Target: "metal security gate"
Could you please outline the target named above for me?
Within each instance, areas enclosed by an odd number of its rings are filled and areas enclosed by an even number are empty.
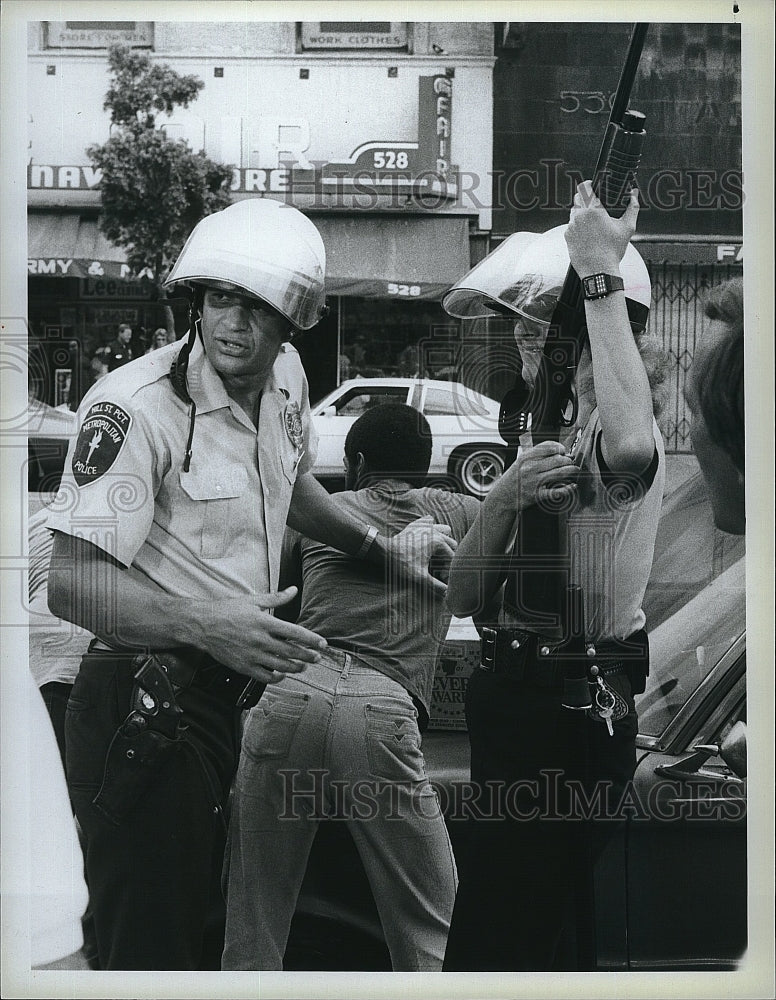
[[[690,424],[684,397],[684,385],[697,343],[709,321],[704,314],[704,300],[709,289],[733,277],[742,276],[742,264],[729,263],[719,264],[647,262],[652,285],[652,304],[648,327],[662,342],[671,366],[669,399],[659,421],[667,452],[679,454],[692,452],[689,431]]]

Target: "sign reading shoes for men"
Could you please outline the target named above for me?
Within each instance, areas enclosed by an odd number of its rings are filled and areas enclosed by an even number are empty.
[[[126,411],[116,404],[109,402],[99,402],[90,407],[81,426],[72,459],[72,470],[74,478],[79,487],[94,482],[105,474],[112,466],[126,438],[132,418]]]

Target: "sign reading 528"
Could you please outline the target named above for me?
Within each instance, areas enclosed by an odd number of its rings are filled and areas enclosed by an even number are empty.
[[[409,160],[407,151],[403,150],[385,149],[385,150],[373,150],[373,166],[377,169],[406,169],[409,165]]]

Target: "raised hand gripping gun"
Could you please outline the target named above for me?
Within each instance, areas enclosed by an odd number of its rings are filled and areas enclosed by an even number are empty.
[[[568,585],[569,563],[565,512],[537,504],[521,513],[516,549],[507,576],[505,602],[520,610],[521,617],[540,623],[563,622],[564,641],[561,654],[566,660],[563,704],[568,708],[585,709],[592,707],[586,671],[590,662],[585,649],[583,595],[580,588]],[[536,383],[530,395],[519,373],[514,388],[505,395],[501,408],[500,431],[514,459],[521,435],[530,428],[533,443],[558,438],[562,427],[571,425],[577,417],[573,379],[585,339],[585,313],[580,278],[570,265],[553,314]],[[624,208],[640,159],[645,134],[643,114],[627,109],[648,25],[636,23],[613,103],[611,114],[593,175],[593,189],[609,212]]]

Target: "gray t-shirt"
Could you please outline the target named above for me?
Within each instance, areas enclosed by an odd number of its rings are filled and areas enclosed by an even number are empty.
[[[302,594],[298,623],[324,636],[332,646],[353,652],[362,661],[399,682],[428,712],[438,647],[447,634],[451,616],[444,599],[430,589],[390,575],[390,571],[370,565],[288,530],[283,547],[284,583],[291,581],[301,562]],[[461,540],[475,519],[480,504],[475,498],[432,488],[413,488],[394,479],[358,491],[333,494],[335,502],[385,535],[393,536],[419,517],[431,514],[436,522],[450,525],[454,539]]]

